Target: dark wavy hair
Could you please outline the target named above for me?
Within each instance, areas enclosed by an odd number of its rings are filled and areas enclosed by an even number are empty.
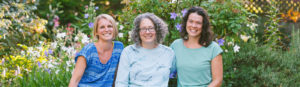
[[[200,7],[193,7],[189,8],[187,12],[183,18],[182,25],[182,31],[180,33],[181,38],[186,41],[186,40],[190,39],[188,38],[188,34],[186,28],[187,23],[189,16],[191,13],[195,13],[195,12],[199,15],[203,17],[202,31],[201,31],[199,40],[198,41],[199,44],[205,47],[207,47],[211,44],[213,37],[213,33],[210,28],[209,16],[208,15],[206,10]]]
[[[150,19],[153,23],[155,27],[156,35],[156,39],[155,43],[157,44],[161,44],[163,41],[168,32],[168,27],[166,23],[160,18],[154,14],[152,13],[150,13],[146,12],[148,13],[139,14],[134,20],[134,27],[131,31],[131,37],[133,41],[136,45],[140,46],[141,42],[142,42],[139,34],[140,30],[140,24],[142,20],[148,18],[146,19]]]

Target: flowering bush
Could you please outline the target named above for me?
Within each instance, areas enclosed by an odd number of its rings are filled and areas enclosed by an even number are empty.
[[[264,87],[275,86],[292,87],[300,85],[300,72],[299,74],[300,69],[298,66],[300,65],[299,60],[300,56],[299,51],[300,53],[300,43],[299,45],[300,40],[299,31],[292,34],[292,46],[290,51],[285,51],[273,49],[268,45],[258,45],[252,42],[248,43],[240,43],[241,48],[238,54],[231,51],[223,54],[224,62],[224,81],[222,85],[228,87],[237,87],[241,86],[252,87]]]
[[[187,9],[193,6],[199,6],[204,8],[207,10],[210,17],[211,23],[212,28],[216,36],[214,40],[220,44],[224,50],[234,50],[238,52],[239,47],[237,44],[241,42],[248,42],[252,37],[255,42],[255,33],[257,32],[256,27],[258,25],[252,22],[256,15],[251,13],[247,11],[245,7],[241,6],[246,2],[241,1],[233,0],[202,1],[177,0],[168,1],[168,0],[155,1],[143,0],[138,1],[131,1],[131,3],[128,3],[123,10],[123,13],[117,18],[120,22],[121,25],[124,25],[124,29],[120,30],[120,32],[124,32],[123,37],[119,38],[125,45],[131,44],[130,36],[129,32],[133,26],[133,19],[139,14],[147,12],[152,12],[162,18],[168,24],[169,32],[165,39],[164,44],[169,45],[174,40],[180,38],[179,33],[181,30],[181,20],[187,11]]]
[[[18,3],[11,1],[8,2],[2,1],[5,2],[0,4],[0,16],[1,20],[0,21],[0,37],[1,35],[0,42],[0,48],[2,48],[0,51],[0,57],[2,57],[9,54],[17,53],[18,50],[16,50],[18,42],[19,43],[23,43],[26,45],[32,46],[38,43],[38,41],[46,39],[42,37],[41,38],[40,34],[47,32],[45,28],[45,24],[47,24],[47,20],[42,19],[35,15],[32,11],[36,9],[36,7],[34,6],[27,5],[22,3]]]

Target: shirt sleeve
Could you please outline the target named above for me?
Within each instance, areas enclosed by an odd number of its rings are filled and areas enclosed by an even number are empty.
[[[77,61],[79,56],[83,56],[86,60],[87,64],[88,64],[89,59],[88,61],[89,58],[87,58],[88,53],[87,55],[88,51],[87,53],[88,50],[90,45],[85,45],[87,46],[84,46],[80,52],[76,54],[75,59],[75,64]]]
[[[213,59],[224,51],[222,49],[217,43],[212,44],[215,46],[213,46],[212,59]]]
[[[129,68],[130,68],[129,64],[129,60],[128,53],[125,51],[127,51],[126,48],[122,51],[119,64],[118,69],[116,81],[115,86],[118,87],[128,87],[129,85]]]

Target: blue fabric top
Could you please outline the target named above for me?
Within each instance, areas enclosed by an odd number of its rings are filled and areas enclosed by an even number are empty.
[[[112,55],[110,59],[108,60],[106,64],[102,64],[99,59],[96,46],[95,47],[94,43],[90,43],[87,45],[76,55],[75,60],[75,64],[79,56],[84,56],[85,60],[86,58],[87,63],[86,63],[87,65],[83,75],[78,85],[80,87],[112,87],[115,74],[115,73],[120,57],[122,51],[124,47],[123,48],[123,43],[118,41],[114,41],[114,45]]]
[[[174,65],[175,61],[174,62],[175,55],[172,49],[166,46],[159,44],[156,48],[150,49],[146,49],[142,47],[138,46],[138,48],[135,43],[134,45],[127,46],[124,50],[121,55],[121,59],[120,60],[117,78],[115,84],[116,87],[167,87],[168,85],[169,77],[169,73],[173,71],[175,67]]]

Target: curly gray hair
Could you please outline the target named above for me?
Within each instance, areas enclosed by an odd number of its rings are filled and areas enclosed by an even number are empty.
[[[131,38],[133,41],[137,46],[142,46],[140,45],[141,43],[141,39],[139,34],[140,30],[140,24],[142,20],[142,19],[147,18],[151,20],[154,24],[156,33],[156,42],[157,44],[162,43],[165,37],[168,32],[168,28],[166,23],[160,18],[155,15],[156,14],[150,13],[145,13],[138,15],[134,20],[134,27],[132,31],[131,32]]]

